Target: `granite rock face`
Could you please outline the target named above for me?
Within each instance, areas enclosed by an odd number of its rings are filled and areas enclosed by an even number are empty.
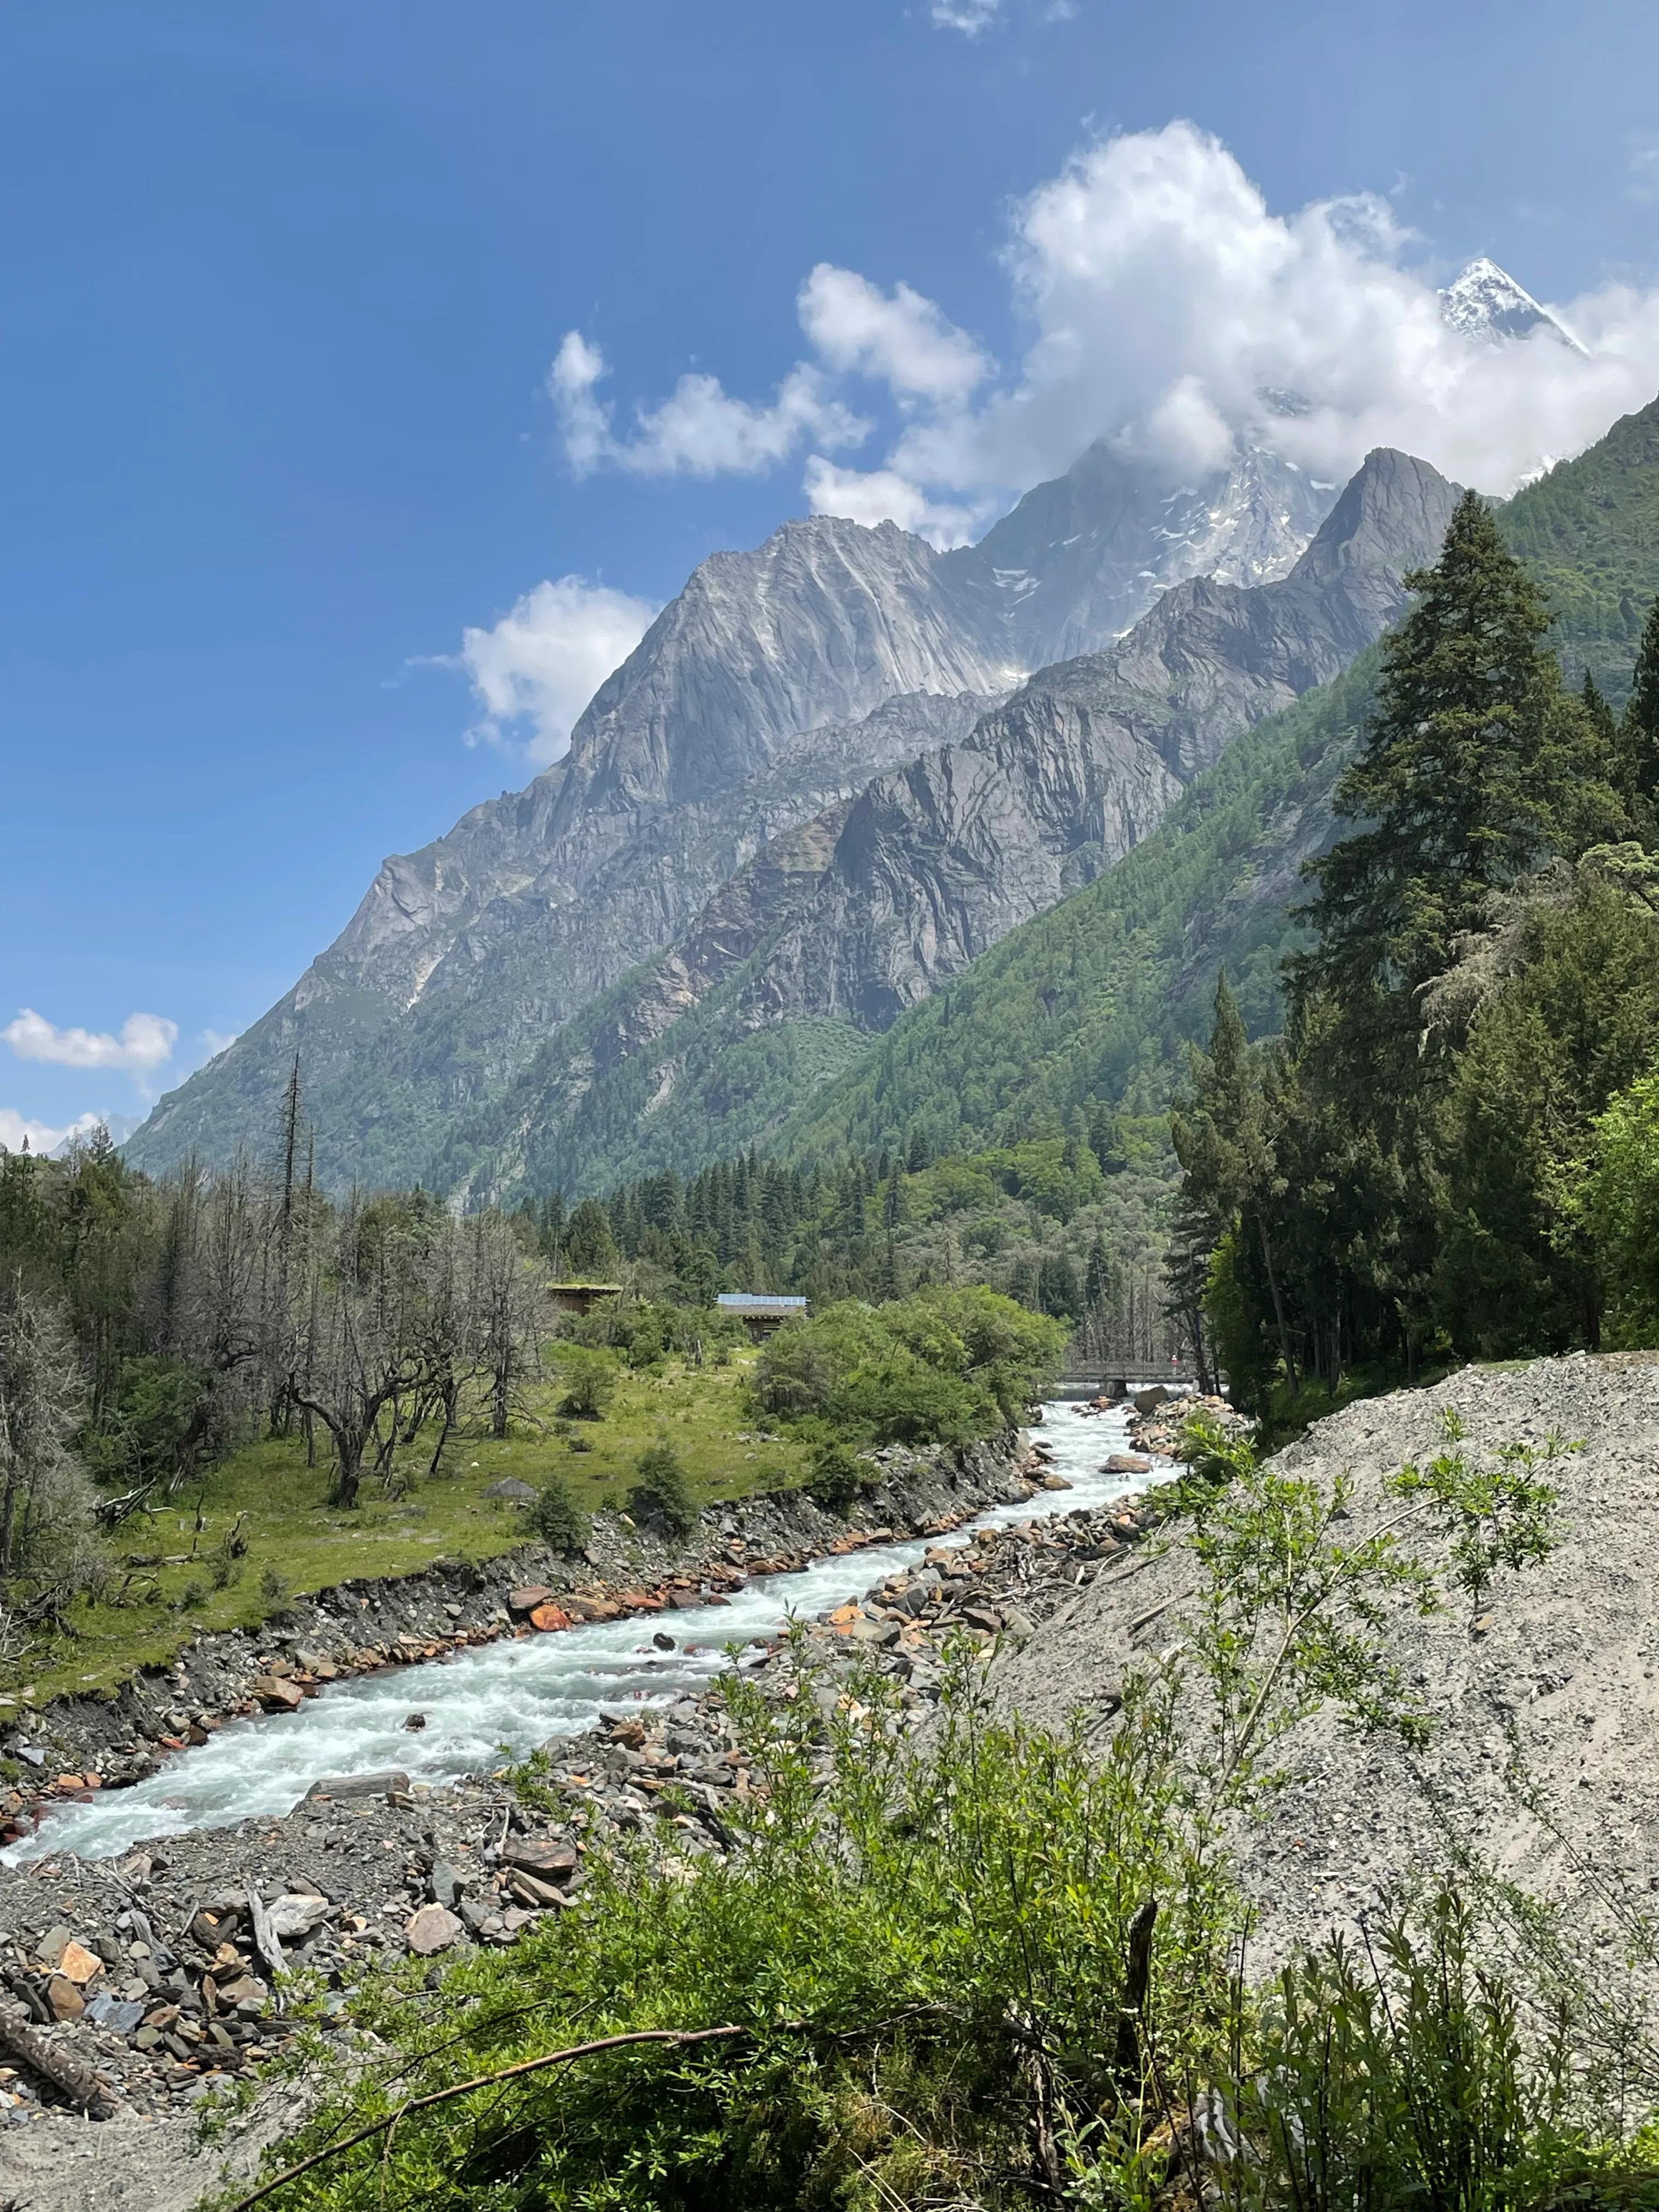
[[[1249,453],[1201,486],[1163,485],[1101,446],[1027,498],[977,546],[943,554],[900,530],[822,517],[786,526],[755,553],[711,556],[583,713],[567,757],[416,854],[388,859],[348,927],[264,1019],[158,1107],[126,1152],[149,1170],[268,1145],[296,1052],[325,1182],[503,1188],[495,1155],[538,1106],[525,1085],[562,1055],[586,1081],[653,1040],[748,963],[752,1022],[804,1017],[867,1034],[1014,926],[1118,858],[1237,730],[1345,665],[1399,605],[1398,569],[1432,554],[1449,488],[1404,456],[1375,456],[1312,538],[1331,492],[1269,454]]]
[[[535,1060],[499,1106],[470,1125],[463,1148],[434,1164],[429,1181],[481,1196],[576,1183],[696,1160],[763,1138],[822,1076],[844,1062],[848,1040],[878,1034],[1016,927],[1093,878],[1148,834],[1192,777],[1212,764],[1233,736],[1343,670],[1402,609],[1401,574],[1434,556],[1459,492],[1427,465],[1385,449],[1371,454],[1287,578],[1253,587],[1198,579],[1175,587],[1115,647],[1041,672],[959,739],[872,777],[862,792],[765,850],[715,896],[679,945],[641,969],[594,1014],[589,1009]]]

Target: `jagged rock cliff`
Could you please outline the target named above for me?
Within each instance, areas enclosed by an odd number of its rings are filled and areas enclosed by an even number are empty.
[[[291,1060],[301,1055],[321,1175],[331,1183],[408,1181],[457,1116],[501,1094],[564,1024],[605,994],[644,955],[677,942],[711,897],[762,849],[905,760],[963,738],[981,713],[1036,665],[1110,642],[1168,583],[1204,566],[1243,580],[1283,573],[1316,525],[1333,489],[1256,451],[1199,485],[1171,486],[1097,446],[1057,483],[1036,488],[979,546],[945,555],[889,524],[872,530],[829,516],[787,525],[757,550],[708,558],[580,718],[568,756],[520,791],[477,807],[432,846],[386,860],[353,920],[285,999],[225,1053],[162,1103],[127,1148],[135,1163],[155,1170],[270,1142]]]
[[[1119,645],[1040,672],[960,739],[873,778],[862,793],[762,854],[711,902],[679,948],[647,965],[542,1051],[498,1107],[464,1123],[432,1163],[428,1179],[479,1194],[594,1180],[601,1159],[632,1171],[747,1143],[798,1106],[812,1083],[845,1061],[851,1037],[878,1032],[1016,927],[1099,874],[1147,834],[1192,778],[1213,763],[1233,736],[1346,668],[1403,607],[1401,576],[1437,550],[1459,489],[1412,458],[1385,449],[1370,455],[1287,578],[1250,588],[1200,580],[1171,589]]]

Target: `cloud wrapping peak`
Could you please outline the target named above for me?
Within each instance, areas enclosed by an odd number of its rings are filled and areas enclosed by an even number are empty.
[[[948,544],[1103,436],[1183,482],[1219,465],[1241,441],[1262,442],[1321,476],[1340,481],[1376,444],[1399,445],[1483,490],[1504,494],[1551,457],[1573,453],[1659,389],[1659,291],[1611,283],[1551,312],[1584,346],[1577,353],[1547,329],[1499,344],[1477,343],[1448,325],[1422,245],[1376,194],[1338,196],[1278,214],[1221,142],[1188,121],[1091,144],[1014,208],[1004,259],[1024,346],[1018,365],[1002,372],[936,304],[904,283],[887,294],[858,273],[820,263],[801,285],[796,309],[811,350],[765,403],[744,400],[707,375],[688,375],[621,439],[596,388],[605,366],[596,346],[573,331],[549,377],[568,459],[578,473],[608,464],[639,473],[758,472],[805,450],[805,487],[812,507],[869,522],[888,518]],[[854,375],[885,385],[896,421],[889,450],[861,471],[827,458],[866,440],[871,425],[850,411],[841,385]],[[959,30],[983,29],[997,11],[976,0],[937,0],[933,19]]]
[[[573,725],[598,687],[637,645],[658,611],[652,604],[622,592],[568,575],[538,584],[491,628],[466,628],[459,659],[471,680],[483,714],[468,734],[469,743],[486,742],[521,750],[521,757],[544,766],[565,753]],[[521,746],[514,731],[527,732]]]
[[[176,1022],[145,1012],[133,1012],[124,1023],[118,1036],[76,1027],[62,1030],[30,1008],[24,1008],[0,1033],[0,1036],[20,1059],[80,1068],[118,1069],[137,1074],[149,1073],[171,1059],[179,1032]]]

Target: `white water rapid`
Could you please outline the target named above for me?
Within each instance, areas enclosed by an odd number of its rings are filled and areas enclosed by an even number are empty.
[[[419,1782],[441,1783],[524,1755],[551,1736],[580,1733],[629,1705],[666,1705],[731,1666],[727,1646],[772,1637],[792,1613],[810,1619],[878,1585],[899,1569],[917,1565],[933,1543],[963,1544],[980,1528],[1101,1506],[1146,1485],[1146,1477],[1102,1474],[1101,1462],[1127,1447],[1127,1423],[1121,1414],[1087,1415],[1069,1401],[1047,1404],[1040,1434],[1072,1487],[989,1510],[947,1537],[877,1546],[820,1560],[801,1571],[758,1579],[719,1610],[638,1616],[469,1649],[447,1658],[331,1685],[291,1716],[236,1719],[131,1789],[110,1791],[46,1814],[39,1830],[2,1855],[9,1864],[70,1852],[93,1858],[123,1853],[140,1840],[287,1814],[318,1778],[400,1769]],[[424,1729],[409,1734],[402,1725],[412,1711],[426,1715]],[[659,1631],[684,1640],[665,1653],[651,1641]]]

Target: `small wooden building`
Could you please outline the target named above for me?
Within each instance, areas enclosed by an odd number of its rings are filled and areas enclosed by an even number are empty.
[[[786,1297],[743,1292],[718,1294],[717,1307],[723,1312],[732,1314],[743,1321],[752,1340],[757,1342],[770,1335],[787,1321],[805,1316],[810,1303],[805,1297]]]
[[[568,1282],[548,1285],[549,1299],[556,1310],[585,1316],[597,1304],[614,1300],[622,1295],[623,1286],[617,1284],[584,1282]]]

